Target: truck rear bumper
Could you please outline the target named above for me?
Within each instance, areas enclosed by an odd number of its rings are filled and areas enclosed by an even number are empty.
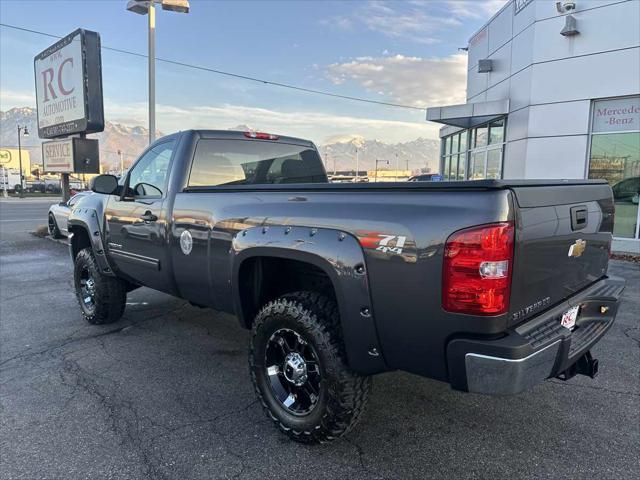
[[[590,350],[613,324],[625,284],[623,279],[609,277],[598,282],[559,305],[508,331],[502,337],[494,339],[457,338],[448,343],[447,352],[449,368],[449,379],[453,388],[470,392],[501,395],[515,394],[524,391],[548,378],[554,377],[566,371]],[[580,307],[575,329],[571,331],[560,324],[561,315],[574,306]]]

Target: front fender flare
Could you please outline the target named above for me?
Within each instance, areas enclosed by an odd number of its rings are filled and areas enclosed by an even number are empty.
[[[68,220],[69,242],[69,247],[73,262],[75,261],[73,247],[73,237],[77,232],[78,228],[86,231],[93,251],[94,256],[101,272],[105,275],[112,276],[116,276],[109,261],[104,244],[104,233],[99,220],[101,218],[96,210],[92,208],[75,208],[70,214]]]
[[[360,374],[370,374],[379,373],[387,370],[377,333],[368,282],[366,265],[363,251],[356,238],[347,233],[336,230],[286,226],[265,226],[245,229],[240,231],[234,236],[230,252],[232,269],[232,293],[236,312],[243,324],[250,323],[243,316],[243,307],[239,290],[239,276],[242,263],[250,258],[261,257],[276,257],[296,260],[312,264],[325,272],[331,281],[336,294],[344,343],[349,367]]]

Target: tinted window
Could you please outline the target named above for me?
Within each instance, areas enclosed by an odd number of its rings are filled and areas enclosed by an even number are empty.
[[[314,149],[302,146],[281,143],[251,140],[203,140],[198,141],[189,180],[189,186],[244,185],[302,183],[327,183],[327,178],[320,157]]]
[[[137,197],[161,197],[164,193],[168,175],[169,167],[174,145],[174,141],[170,141],[157,145],[146,153],[135,165],[131,171],[129,179],[129,188],[133,195]]]

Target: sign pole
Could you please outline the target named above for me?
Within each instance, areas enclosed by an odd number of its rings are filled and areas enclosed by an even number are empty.
[[[7,185],[9,180],[8,179],[8,173],[6,169],[3,164],[2,168],[3,178],[3,194],[4,198],[8,197]]]
[[[20,186],[19,198],[24,198],[24,179],[22,163],[21,148],[21,138],[20,140],[21,132],[21,128],[22,127],[18,126],[18,148],[19,164]]]
[[[149,95],[149,144],[152,144],[155,140],[155,10],[154,1],[149,2],[148,21],[148,46],[149,50],[148,55]]]

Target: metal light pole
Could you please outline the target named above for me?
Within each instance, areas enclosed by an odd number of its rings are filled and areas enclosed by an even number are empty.
[[[24,178],[22,165],[21,146],[21,134],[28,138],[29,134],[27,126],[21,126],[17,125],[18,146],[19,164],[20,188],[19,197],[24,199]]]
[[[395,153],[395,161],[396,159],[395,166],[395,179],[396,183],[398,181],[398,177],[399,161],[398,153]]]
[[[120,173],[122,177],[123,175],[124,169],[123,154],[121,150],[119,149],[118,148],[117,152],[119,156],[120,164]]]
[[[148,107],[149,111],[149,145],[155,141],[155,36],[155,3],[160,4],[164,10],[182,13],[188,13],[190,8],[188,0],[130,0],[127,5],[127,10],[142,15],[148,15],[148,53],[149,103]]]
[[[356,146],[355,150],[356,156],[356,165],[355,180],[356,184],[359,180],[359,156],[358,149]]]
[[[387,165],[389,165],[389,161],[387,160],[382,160],[376,159],[375,162],[375,183],[377,183],[378,166],[379,162],[386,162]]]

